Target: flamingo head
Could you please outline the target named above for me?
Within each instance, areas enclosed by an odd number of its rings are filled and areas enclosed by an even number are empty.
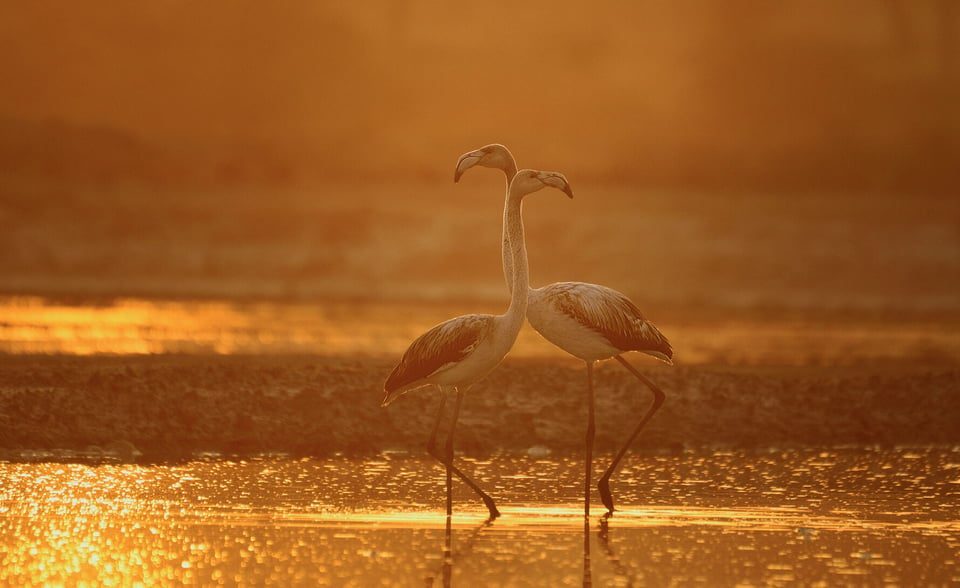
[[[514,197],[521,197],[546,187],[552,187],[560,190],[566,194],[569,198],[573,198],[573,192],[571,187],[564,175],[558,172],[541,171],[528,169],[524,169],[516,173],[510,185],[510,195]]]
[[[516,164],[511,152],[502,144],[494,143],[464,154],[459,157],[455,171],[454,179],[457,183],[465,171],[477,165],[503,170],[509,182],[511,173],[515,172]]]

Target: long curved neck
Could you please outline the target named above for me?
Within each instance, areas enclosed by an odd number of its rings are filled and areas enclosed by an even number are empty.
[[[513,291],[513,264],[508,225],[508,214],[509,191],[510,183],[517,171],[517,167],[515,161],[511,155],[508,159],[505,169],[503,169],[506,179],[506,195],[504,205],[502,229],[502,264],[504,276],[509,293]]]
[[[505,239],[505,247],[508,243],[511,256],[512,283],[510,304],[505,316],[512,327],[518,332],[524,321],[527,305],[527,294],[529,282],[527,255],[522,217],[522,196],[512,197],[508,194],[505,207],[505,224],[507,239]]]

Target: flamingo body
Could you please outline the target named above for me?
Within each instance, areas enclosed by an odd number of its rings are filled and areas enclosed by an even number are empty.
[[[433,327],[415,340],[409,347],[385,382],[384,388],[386,395],[383,402],[384,407],[407,391],[431,384],[442,386],[467,385],[485,376],[497,366],[504,357],[503,348],[509,348],[512,343],[502,329],[497,328],[501,317],[483,314],[469,314],[445,321]]]
[[[668,341],[652,322],[648,321],[634,303],[618,291],[601,285],[578,282],[558,282],[539,288],[531,288],[528,292],[527,318],[533,328],[550,342],[568,353],[585,361],[603,360],[628,351],[640,351],[668,363],[672,363],[672,349]]]

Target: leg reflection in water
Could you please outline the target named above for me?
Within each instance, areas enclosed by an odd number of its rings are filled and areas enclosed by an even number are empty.
[[[609,541],[609,526],[608,517],[603,517],[600,522],[598,537],[605,553],[607,560],[613,567],[615,573],[618,578],[626,581],[626,586],[630,587],[634,586],[634,579],[629,569],[620,560],[612,548]]]
[[[452,585],[452,576],[455,558],[458,562],[464,561],[472,552],[475,544],[484,529],[491,526],[495,523],[488,519],[477,526],[460,546],[455,554],[453,550],[452,516],[446,518],[441,563],[438,570],[425,578],[424,585],[429,588],[436,586],[448,588]],[[597,534],[598,541],[607,562],[613,569],[616,579],[616,585],[631,587],[637,584],[633,570],[622,562],[610,542],[609,521],[604,517],[600,519]],[[584,516],[583,537],[582,583],[583,588],[592,588],[593,584],[591,556],[591,520]],[[601,584],[606,585],[607,579],[602,579]]]
[[[588,588],[592,587],[592,580],[590,554],[590,522],[588,517],[584,517],[583,563],[583,587]]]
[[[451,586],[452,566],[452,525],[451,527],[452,517],[449,513],[446,518],[445,535],[445,539],[442,562],[442,569],[443,587],[448,588]]]
[[[452,584],[452,575],[454,556],[452,549],[452,516],[448,515],[446,519],[441,567],[439,576],[442,578],[442,584],[443,588],[449,588]],[[477,539],[483,529],[489,527],[493,524],[493,520],[487,519],[471,532],[469,537],[457,555],[458,558],[463,558],[470,554]],[[426,577],[425,586],[430,587],[434,586],[437,574]]]

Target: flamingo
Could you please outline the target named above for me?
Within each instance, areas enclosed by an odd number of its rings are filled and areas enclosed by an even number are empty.
[[[528,267],[521,208],[524,197],[545,187],[557,188],[573,198],[572,189],[563,174],[525,169],[515,173],[508,187],[504,210],[505,230],[509,236],[511,261],[512,293],[507,313],[501,315],[471,314],[457,317],[438,324],[419,337],[411,344],[385,382],[382,406],[387,406],[404,393],[429,385],[438,385],[441,394],[436,419],[427,445],[428,453],[446,466],[446,507],[448,518],[452,514],[451,474],[455,474],[481,497],[488,509],[491,521],[500,516],[494,500],[453,464],[453,446],[454,432],[465,390],[496,367],[511,348],[523,324],[528,298],[524,294],[528,288]],[[441,456],[436,448],[436,440],[447,397],[451,390],[456,396],[450,428],[446,441],[445,455]]]
[[[672,365],[672,348],[667,339],[624,294],[605,286],[580,282],[558,282],[539,288],[528,288],[527,318],[533,328],[554,345],[585,362],[588,382],[588,412],[584,496],[584,513],[587,518],[590,513],[590,494],[595,420],[593,374],[595,362],[613,358],[650,389],[654,396],[652,404],[599,480],[597,487],[609,518],[615,510],[609,485],[610,481],[624,455],[644,427],[663,403],[666,395],[652,381],[637,371],[621,354],[630,351],[640,351]],[[502,170],[509,184],[517,168],[513,154],[502,144],[491,144],[462,155],[458,160],[454,177],[456,183],[465,171],[477,165]],[[504,216],[503,245],[503,270],[507,279],[508,288],[512,287],[511,280],[510,238]]]

